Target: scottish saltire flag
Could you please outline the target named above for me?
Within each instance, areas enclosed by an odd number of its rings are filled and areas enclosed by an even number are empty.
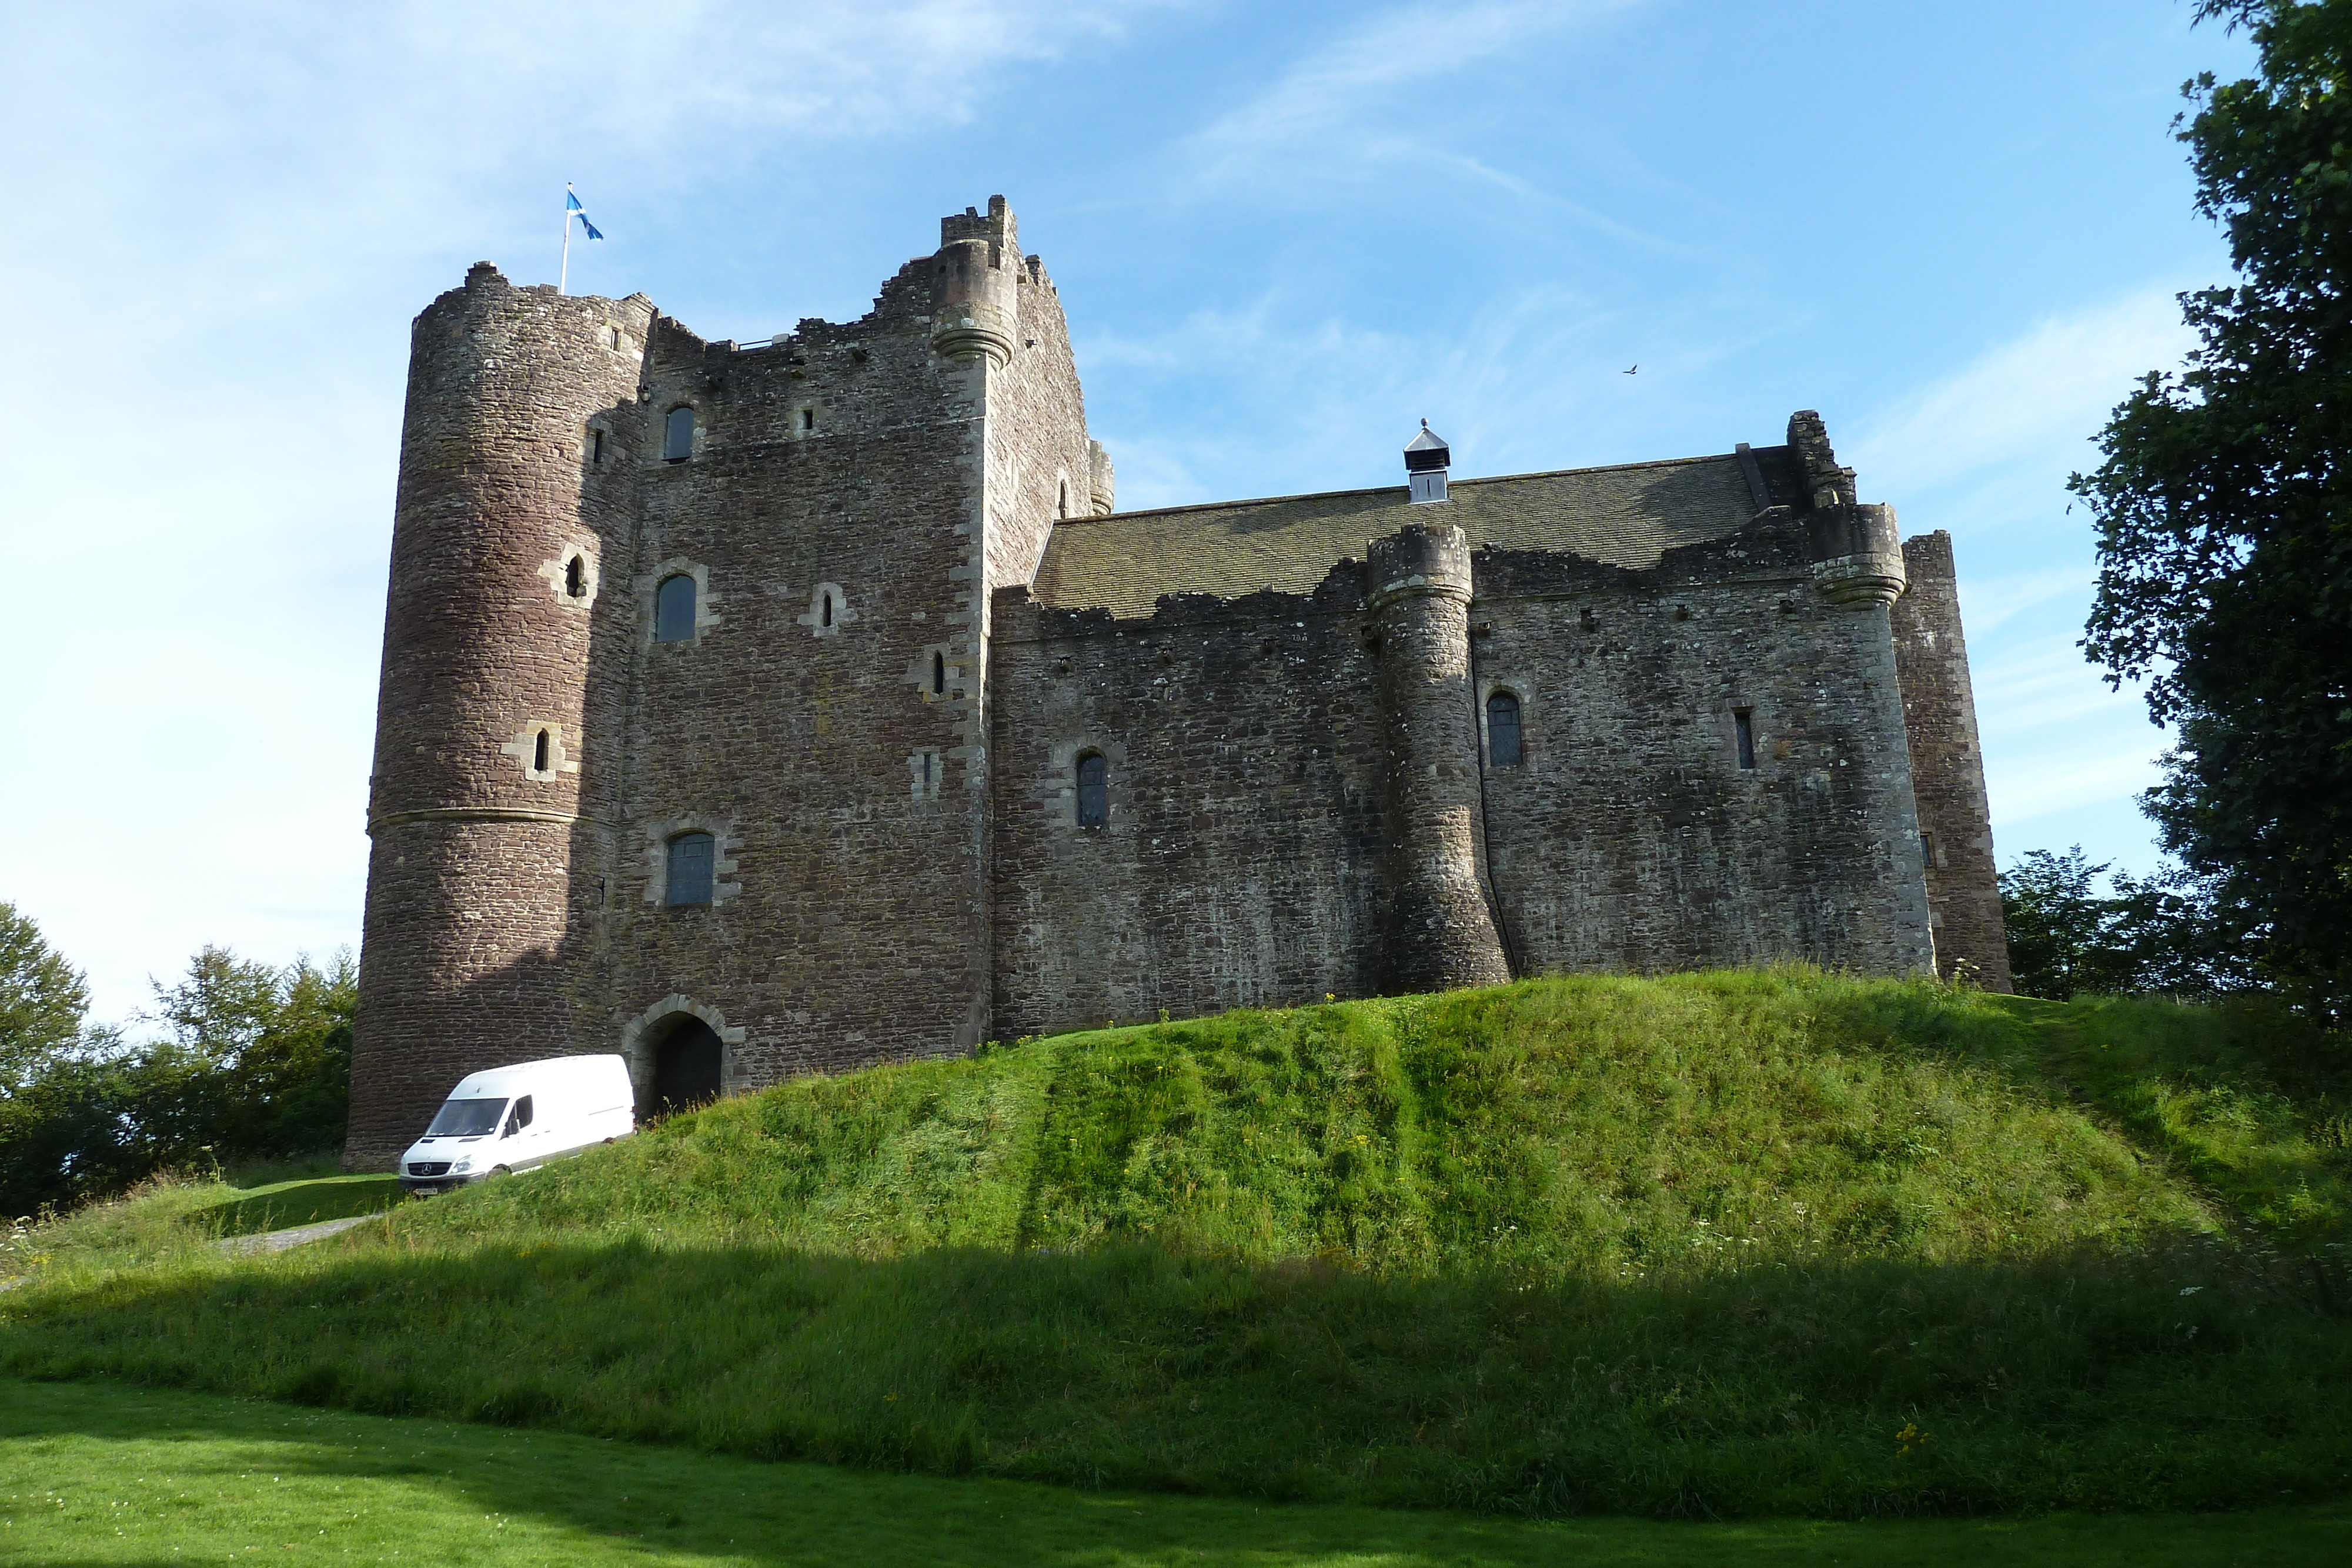
[[[583,205],[568,183],[566,196],[566,208],[568,213],[577,214],[587,237],[593,240],[601,240],[604,236],[585,214]]]

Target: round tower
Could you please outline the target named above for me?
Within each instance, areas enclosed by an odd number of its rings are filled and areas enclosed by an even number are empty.
[[[352,1064],[347,1167],[383,1168],[419,1134],[437,1100],[469,1071],[583,1049],[573,1024],[593,967],[584,960],[601,899],[599,835],[612,820],[614,769],[604,765],[617,727],[625,651],[633,630],[627,543],[642,360],[652,312],[641,296],[619,302],[515,287],[483,262],[415,321],[393,540],[369,826],[373,837]]]
[[[1468,544],[1460,528],[1439,522],[1411,526],[1370,546],[1371,603],[1378,642],[1378,667],[1386,716],[1386,824],[1388,880],[1384,889],[1383,987],[1399,993],[1503,983],[1511,977],[1479,875],[1477,856],[1482,830],[1478,733],[1470,664],[1468,620],[1472,579]]]

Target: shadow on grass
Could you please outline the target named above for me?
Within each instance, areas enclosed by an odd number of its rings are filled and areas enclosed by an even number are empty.
[[[243,1194],[234,1200],[190,1211],[181,1223],[225,1237],[254,1234],[334,1219],[380,1213],[404,1200],[404,1195],[397,1176],[362,1175],[289,1182]]]
[[[324,1406],[677,1444],[740,1456],[1248,1498],[1451,1508],[1495,1514],[1854,1518],[2064,1509],[2144,1511],[2245,1507],[2343,1495],[2352,1479],[2352,1339],[2292,1272],[2210,1242],[2160,1254],[1963,1264],[1819,1261],[1643,1281],[1380,1279],[1312,1264],[1263,1266],[1136,1245],[1054,1256],[961,1249],[868,1262],[754,1247],[661,1247],[641,1240],[412,1252],[376,1238],[258,1264],[192,1266],[21,1291],[0,1301],[0,1370],[40,1379],[99,1376]]]
[[[257,1546],[279,1562],[342,1562],[385,1546],[420,1561],[604,1563],[710,1560],[813,1568],[920,1561],[959,1568],[1040,1563],[1090,1568],[1180,1563],[1213,1568],[1379,1563],[1388,1568],[1551,1563],[1705,1563],[1768,1561],[1904,1564],[1940,1561],[2150,1565],[2249,1558],[2281,1563],[2340,1562],[2352,1538],[2352,1519],[2340,1507],[2178,1518],[1665,1524],[1608,1519],[1561,1523],[1073,1490],[991,1479],[944,1479],[755,1462],[549,1433],[506,1431],[80,1384],[12,1386],[0,1400],[0,1491],[39,1495],[38,1506],[9,1508],[9,1548],[60,1568],[225,1562]]]

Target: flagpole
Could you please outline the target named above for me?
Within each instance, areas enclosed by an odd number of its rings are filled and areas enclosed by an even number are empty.
[[[563,238],[559,280],[559,296],[565,294],[568,284],[568,254],[572,210],[569,198],[572,188],[568,182],[567,186],[567,197],[562,214]]]

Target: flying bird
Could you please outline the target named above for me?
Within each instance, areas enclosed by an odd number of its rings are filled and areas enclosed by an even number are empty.
[[[1639,369],[1638,362],[1622,373],[1630,376],[1636,374]]]

